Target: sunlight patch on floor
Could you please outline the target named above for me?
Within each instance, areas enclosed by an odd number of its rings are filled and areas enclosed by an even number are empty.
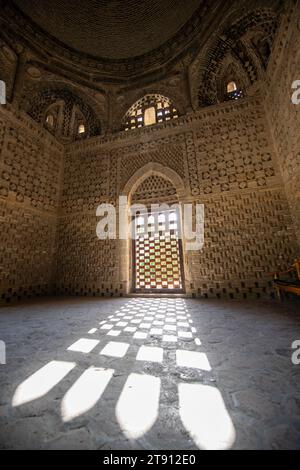
[[[128,343],[116,342],[111,341],[104,347],[100,353],[100,355],[105,355],[107,356],[121,358],[125,356],[128,349],[130,345]]]
[[[81,338],[66,349],[69,351],[87,353],[91,352],[99,343],[100,341],[98,340]]]
[[[137,355],[136,360],[142,361],[155,362],[162,363],[163,359],[163,349],[158,347],[148,346],[141,346],[139,350]]]
[[[181,350],[177,350],[176,353],[176,358],[177,366],[182,367],[186,367],[199,369],[207,371],[211,371],[211,367],[208,360],[207,355],[204,353],[193,351]]]

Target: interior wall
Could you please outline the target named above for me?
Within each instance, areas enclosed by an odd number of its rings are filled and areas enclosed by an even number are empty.
[[[180,204],[179,200],[184,192],[184,185],[178,174],[169,168],[162,165],[156,162],[149,162],[134,173],[121,191],[121,193],[127,196],[129,206],[137,206],[142,205],[151,211],[151,206],[159,204],[162,207],[178,207]],[[120,278],[127,292],[135,291],[135,285],[134,266],[135,260],[134,256],[133,241],[131,240],[120,242]],[[183,276],[183,285],[185,289],[184,274]]]
[[[293,82],[300,79],[300,3],[296,1],[294,7],[289,10],[285,16],[278,34],[277,40],[274,46],[274,54],[268,72],[268,79],[266,85],[266,107],[272,133],[277,156],[278,163],[280,167],[286,194],[295,228],[296,235],[300,247],[300,131],[300,104],[294,104],[292,101],[292,93],[296,91],[292,86]],[[300,93],[297,94],[299,99]]]
[[[1,229],[0,233],[1,241],[0,270],[1,274],[0,293],[1,303],[53,293],[53,277],[55,273],[55,264],[54,257],[57,215],[62,174],[63,154],[63,148],[56,140],[24,114],[16,111],[11,105],[0,106],[0,148],[1,188],[0,202],[1,210]]]
[[[117,204],[118,198],[129,179],[145,165],[155,162],[175,172],[184,182],[189,201],[205,204],[205,244],[202,252],[185,252],[185,272],[187,293],[191,295],[241,298],[271,295],[272,289],[268,272],[278,268],[284,269],[298,255],[294,227],[283,186],[273,143],[270,138],[267,121],[260,97],[252,97],[239,102],[231,102],[205,109],[177,121],[131,133],[122,133],[110,138],[95,138],[88,141],[71,144],[64,149],[49,133],[42,129],[24,114],[15,112],[11,106],[1,107],[1,158],[2,176],[1,199],[3,229],[1,233],[3,249],[1,259],[2,268],[1,293],[2,301],[56,292],[83,295],[118,295],[127,293],[131,286],[122,267],[124,258],[130,254],[118,240],[99,240],[96,236],[96,207],[103,202]]]

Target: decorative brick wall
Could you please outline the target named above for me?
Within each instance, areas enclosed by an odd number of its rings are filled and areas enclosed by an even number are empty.
[[[296,254],[294,235],[290,217],[287,212],[286,200],[283,191],[277,187],[268,189],[239,191],[239,193],[225,193],[199,200],[205,205],[205,242],[203,250],[199,252],[191,252],[188,256],[190,267],[190,289],[193,294],[208,297],[247,298],[259,298],[273,295],[272,283],[267,273],[281,267],[286,268]]]
[[[208,80],[209,85],[200,78],[214,63],[215,45],[207,41],[207,48],[191,51],[170,69],[169,75],[153,75],[126,84],[102,82],[102,75],[93,75],[94,89],[90,88],[89,67],[94,67],[94,62],[88,63],[74,55],[67,57],[79,66],[67,71],[62,53],[61,76],[54,58],[46,62],[29,44],[15,44],[14,34],[7,36],[11,49],[1,42],[0,69],[8,85],[8,105],[0,107],[1,223],[1,302],[50,293],[107,296],[126,294],[130,291],[130,246],[116,240],[101,241],[96,236],[96,209],[101,202],[117,204],[119,197],[135,175],[141,175],[140,185],[135,187],[134,202],[155,202],[178,199],[205,204],[205,244],[201,252],[183,252],[187,295],[243,298],[268,296],[273,293],[268,272],[277,269],[285,269],[299,253],[300,231],[299,160],[300,150],[299,117],[300,107],[291,103],[291,83],[300,78],[299,3],[288,1],[283,10],[267,0],[265,14],[254,13],[243,26],[244,11],[235,10],[235,27],[231,30],[222,22],[213,39],[225,38],[224,31],[231,31],[230,49],[237,41],[241,43],[236,52],[244,59],[251,84],[244,99],[220,104],[218,88],[229,76],[222,61],[217,64],[219,82]],[[98,131],[88,133],[85,140],[62,139],[63,144],[43,128],[39,113],[45,111],[38,97],[50,96],[55,82],[67,96],[77,96],[92,109],[87,114],[89,127]],[[130,105],[147,93],[169,94],[182,115],[176,120],[126,132],[113,132],[121,128],[122,118]],[[143,182],[143,169],[155,166],[165,169],[165,174],[152,174]],[[199,103],[199,86],[214,97]],[[136,74],[137,69],[131,67],[122,71],[116,68],[114,73]],[[169,171],[180,183],[180,191],[174,181],[163,179]],[[257,64],[257,74],[252,77],[252,64]],[[252,31],[252,23],[262,33],[255,39],[257,29]],[[47,44],[37,35],[42,48]],[[31,118],[20,110],[32,111]],[[251,37],[243,37],[250,27]],[[270,56],[273,37],[276,43]],[[198,110],[198,105],[213,104]],[[260,59],[255,54],[266,51]],[[54,56],[61,50],[56,48],[53,52]]]
[[[274,47],[274,55],[268,71],[268,80],[266,84],[266,107],[272,133],[278,161],[282,176],[286,193],[292,216],[299,245],[300,245],[300,136],[300,104],[296,105],[292,103],[291,98],[293,92],[292,87],[292,83],[296,80],[300,80],[300,6],[298,1],[296,5],[287,12],[278,35],[276,43]]]
[[[105,295],[110,296],[115,295],[119,295],[122,291],[119,285],[118,274],[118,242],[115,240],[99,240],[96,236],[96,227],[98,220],[95,215],[95,211],[87,211],[85,212],[78,212],[71,215],[60,218],[58,228],[59,234],[57,254],[57,292],[61,294],[82,295]]]
[[[59,202],[59,194],[62,176],[63,148],[45,131],[35,124],[24,114],[16,113],[11,106],[0,107],[0,158],[1,176],[0,191],[1,221],[1,250],[0,261],[1,267],[0,298],[2,303],[17,299],[23,299],[53,293],[54,257],[57,213]]]
[[[138,187],[134,193],[131,202],[134,203],[144,203],[148,205],[150,203],[156,204],[158,200],[159,201],[171,200],[172,201],[177,198],[176,193],[176,189],[171,182],[160,176],[154,175],[144,180]]]
[[[22,114],[16,115],[10,106],[1,112],[1,156],[2,182],[1,189],[2,243],[4,247],[1,258],[2,270],[1,293],[3,301],[51,293],[53,289],[60,294],[109,296],[123,294],[131,288],[122,277],[122,264],[129,253],[122,250],[119,240],[101,241],[96,236],[96,208],[102,202],[116,203],[125,185],[135,172],[148,163],[155,162],[176,171],[183,181],[190,201],[205,203],[205,243],[202,252],[185,252],[185,269],[187,293],[191,295],[241,298],[260,297],[273,293],[268,272],[277,268],[285,268],[297,254],[294,229],[280,175],[260,96],[215,106],[170,123],[108,138],[97,138],[84,142],[73,143],[63,149],[52,136]],[[154,190],[160,195],[163,189],[175,196],[173,187],[154,175],[137,188],[135,201],[151,199]]]
[[[96,209],[100,203],[116,203],[117,183],[117,162],[107,149],[103,150],[101,145],[97,145],[97,149],[92,149],[86,144],[66,148],[60,215],[59,215],[57,248],[57,266],[56,289],[58,293],[77,295],[119,295],[120,289],[118,275],[118,242],[114,240],[99,240],[96,236],[96,227],[99,220],[96,216]]]
[[[130,290],[130,285],[125,286],[121,274],[125,256],[130,266],[130,250],[122,250],[119,241],[101,241],[96,238],[96,208],[100,202],[115,202],[129,179],[144,166],[152,162],[158,163],[175,171],[184,181],[189,200],[205,204],[205,244],[202,252],[185,252],[185,267],[187,293],[191,295],[241,298],[270,296],[273,292],[268,272],[278,268],[284,268],[296,257],[297,250],[293,226],[276,161],[261,97],[257,96],[237,102],[218,105],[196,113],[175,123],[129,132],[110,139],[97,139],[84,143],[74,143],[67,148],[58,241],[58,281],[59,291],[88,295],[118,295]],[[138,187],[133,198],[134,202],[153,201],[153,192],[158,194],[157,202],[161,201],[161,188],[168,192],[172,187],[158,176],[151,176]]]

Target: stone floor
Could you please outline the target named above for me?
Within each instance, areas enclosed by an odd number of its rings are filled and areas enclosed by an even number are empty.
[[[199,449],[300,449],[300,365],[293,365],[291,343],[300,338],[299,304],[256,303],[168,298],[139,298],[102,300],[84,299],[50,299],[24,305],[4,308],[0,310],[0,339],[6,343],[7,364],[0,367],[0,447],[11,449]]]

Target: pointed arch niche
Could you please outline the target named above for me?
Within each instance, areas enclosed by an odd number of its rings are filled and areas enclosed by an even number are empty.
[[[126,196],[129,206],[140,203],[148,207],[152,204],[156,203],[160,204],[167,203],[171,206],[173,204],[179,204],[179,209],[178,215],[179,219],[178,223],[181,224],[182,215],[180,208],[181,204],[189,198],[184,182],[180,176],[175,171],[170,168],[154,162],[151,162],[138,169],[127,182],[120,193],[121,196]],[[136,285],[136,273],[134,265],[134,256],[135,244],[129,237],[127,240],[120,240],[119,264],[120,283],[123,288],[123,292],[128,294],[135,291]],[[180,291],[184,292],[184,282],[187,277],[187,268],[185,263],[184,240],[180,249],[181,285]],[[160,292],[159,288],[155,293]],[[154,293],[149,290],[148,293]]]

